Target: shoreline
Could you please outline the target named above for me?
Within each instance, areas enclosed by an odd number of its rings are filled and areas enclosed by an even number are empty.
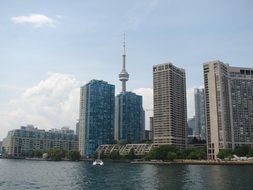
[[[218,161],[200,160],[184,160],[166,161],[153,160],[151,161],[141,161],[137,160],[139,161],[132,161],[129,163],[134,164],[149,164],[166,165],[253,165],[253,161],[252,160],[248,161]]]

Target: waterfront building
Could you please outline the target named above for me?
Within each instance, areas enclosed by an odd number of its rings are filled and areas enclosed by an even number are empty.
[[[205,140],[206,138],[205,127],[205,110],[204,93],[204,89],[202,88],[195,88],[194,90],[195,108],[195,133],[194,135],[199,137],[200,139]]]
[[[78,140],[77,136],[73,134],[69,128],[69,132],[66,128],[55,130],[55,129],[48,131],[43,130],[45,129],[41,129],[35,128],[32,124],[27,126],[20,126],[22,128],[9,131],[7,137],[3,140],[4,154],[8,157],[21,157],[29,155],[32,151],[36,150],[45,151],[51,148],[58,148],[63,149],[68,151],[73,150],[78,150]]]
[[[129,92],[121,92],[120,94],[116,96],[115,101],[115,140],[122,142],[134,143],[138,143],[144,140],[145,122],[145,113],[142,106],[142,96],[136,95],[135,93]]]
[[[235,147],[244,145],[253,147],[253,106],[253,68],[235,67],[230,66],[219,61],[213,61],[204,63],[203,67],[204,73],[205,97],[205,102],[207,149],[207,155],[208,159],[215,159],[220,149],[234,149]]]
[[[153,66],[153,76],[154,112],[153,123],[154,139],[154,143],[160,144],[167,144],[174,145],[181,150],[186,148],[187,140],[187,119],[186,96],[186,86],[185,69],[178,68],[171,63],[166,63]]]
[[[139,143],[137,144],[107,144],[101,145],[97,148],[96,152],[100,152],[102,154],[106,156],[110,155],[113,152],[118,152],[120,156],[121,155],[128,155],[132,148],[134,151],[135,155],[141,156],[139,155],[145,155],[149,153],[152,150],[158,146],[154,144],[143,144]]]
[[[135,143],[141,142],[144,138],[145,132],[144,134],[145,128],[145,113],[143,109],[142,102],[142,96],[135,94],[136,93],[126,91],[126,81],[128,81],[129,77],[129,75],[126,70],[126,63],[125,61],[126,57],[125,46],[125,42],[124,40],[123,49],[123,60],[122,69],[119,75],[119,79],[122,83],[122,89],[121,93],[116,96],[115,101],[115,121],[114,136],[115,140],[122,142]]]
[[[90,157],[99,145],[104,144],[109,144],[113,143],[114,137],[114,114],[115,92],[115,86],[104,81],[98,80],[92,80],[85,85],[81,87],[80,100],[79,130],[79,149],[81,156]]]

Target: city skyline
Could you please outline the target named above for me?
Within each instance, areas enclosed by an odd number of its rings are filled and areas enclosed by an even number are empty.
[[[184,1],[180,3],[175,1],[138,1],[133,3],[129,1],[121,2],[114,1],[109,2],[88,2],[78,1],[71,3],[64,1],[52,1],[34,2],[29,0],[25,3],[21,1],[0,2],[0,37],[1,43],[0,48],[1,52],[0,61],[1,66],[0,73],[0,115],[2,122],[0,139],[4,138],[9,130],[17,128],[22,125],[33,124],[44,129],[57,128],[67,125],[73,129],[78,115],[79,87],[93,79],[101,79],[116,85],[116,95],[120,90],[120,83],[118,79],[118,72],[121,67],[122,41],[123,33],[126,33],[128,71],[132,76],[128,82],[128,89],[143,97],[144,109],[152,109],[152,65],[172,62],[179,67],[186,69],[186,79],[188,94],[188,117],[194,116],[194,101],[193,89],[203,86],[203,80],[202,63],[217,59],[234,66],[241,66],[250,67],[253,59],[252,50],[253,31],[252,10],[253,3],[249,1],[238,2],[234,1],[212,1],[212,3],[205,1],[195,1],[195,3]],[[152,112],[147,112],[146,119],[151,116]]]

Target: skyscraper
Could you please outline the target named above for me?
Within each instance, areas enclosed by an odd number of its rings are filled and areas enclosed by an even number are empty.
[[[89,83],[81,87],[80,102],[79,128],[79,149],[82,156],[91,156],[98,146],[102,144],[108,144],[113,143],[114,137],[114,113],[115,91],[115,86],[103,81],[97,80],[91,80]]]
[[[129,92],[121,92],[120,94],[116,96],[115,103],[115,140],[117,140],[123,142],[133,143],[137,143],[141,142],[144,138],[145,122],[145,113],[142,107],[142,96],[136,95],[135,93]]]
[[[126,82],[129,78],[129,74],[126,71],[126,64],[125,60],[126,56],[125,47],[125,41],[124,39],[123,48],[123,59],[122,70],[120,74],[119,75],[119,80],[122,81],[122,92],[118,95],[116,96],[115,101],[115,140],[123,142],[133,143],[137,143],[143,140],[144,139],[145,123],[145,113],[142,106],[142,96],[136,95],[135,93],[126,91]]]
[[[238,146],[247,145],[253,147],[253,72],[253,68],[232,67],[219,61],[213,61],[204,63],[203,67],[204,71],[205,95],[206,124],[207,148],[208,159],[215,159],[220,149],[233,149]]]
[[[186,96],[186,88],[185,69],[178,68],[171,63],[166,63],[153,66],[153,80],[154,102],[154,114],[153,123],[154,139],[154,143],[159,144],[170,144],[175,146],[180,149],[185,149],[187,141],[187,119]]]
[[[200,139],[204,140],[206,139],[205,126],[205,110],[204,93],[204,89],[202,88],[198,89],[197,87],[194,91],[195,103],[195,134],[193,135],[200,137]]]

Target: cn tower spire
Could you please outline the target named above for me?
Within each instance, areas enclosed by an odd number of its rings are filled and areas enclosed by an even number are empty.
[[[122,92],[125,92],[126,90],[126,81],[128,81],[129,77],[129,75],[126,70],[126,54],[125,45],[126,47],[125,42],[125,34],[124,34],[123,49],[123,56],[122,54],[123,60],[122,69],[119,75],[119,79],[122,83]]]

